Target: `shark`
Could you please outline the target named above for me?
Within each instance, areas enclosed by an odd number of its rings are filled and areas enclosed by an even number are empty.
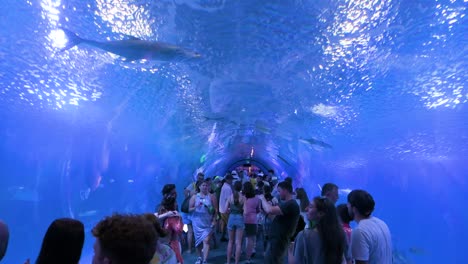
[[[72,48],[80,44],[85,44],[120,56],[124,58],[128,61],[135,61],[144,59],[154,61],[181,61],[201,58],[201,54],[197,52],[191,51],[172,44],[161,42],[144,40],[131,36],[128,39],[112,41],[96,41],[79,37],[76,33],[65,28],[61,28],[68,40],[67,45],[60,50],[64,51]]]
[[[333,146],[323,141],[312,138],[307,139],[301,138],[299,138],[299,141],[307,144],[319,146],[325,148],[332,149],[333,147]]]

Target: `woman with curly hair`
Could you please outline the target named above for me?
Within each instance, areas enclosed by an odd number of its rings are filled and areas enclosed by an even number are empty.
[[[143,214],[143,218],[148,221],[152,224],[156,233],[158,237],[156,245],[156,250],[151,261],[147,264],[174,264],[178,261],[175,253],[171,247],[163,243],[161,243],[160,238],[164,238],[169,234],[165,229],[161,227],[160,222],[156,214]]]
[[[163,199],[155,215],[158,217],[164,228],[168,233],[169,245],[176,254],[178,263],[184,263],[184,261],[181,252],[180,237],[182,233],[183,227],[183,223],[181,217],[178,212],[178,208],[176,200],[177,196],[176,188],[175,184],[166,184],[162,190]]]

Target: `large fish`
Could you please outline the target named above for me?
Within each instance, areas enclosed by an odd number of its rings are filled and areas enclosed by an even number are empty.
[[[299,141],[307,144],[319,146],[325,148],[332,149],[333,147],[333,146],[323,141],[312,138],[307,139],[301,138],[299,138]]]
[[[161,42],[155,42],[143,40],[134,37],[124,40],[101,42],[82,38],[73,32],[67,29],[61,28],[67,37],[69,42],[62,50],[67,50],[81,43],[84,43],[123,57],[128,61],[134,61],[142,59],[164,61],[176,61],[201,58],[199,53],[187,50],[177,46]]]

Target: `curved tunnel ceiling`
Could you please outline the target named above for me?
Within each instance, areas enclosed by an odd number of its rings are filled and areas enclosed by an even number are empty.
[[[304,186],[311,195],[319,193],[320,184],[331,181],[339,184],[341,200],[353,188],[369,189],[377,202],[376,213],[390,225],[401,247],[413,247],[408,243],[424,244],[428,250],[419,263],[464,263],[464,225],[468,220],[462,197],[466,197],[468,148],[467,33],[467,0],[299,0],[277,1],[229,0],[50,0],[28,1],[3,0],[0,33],[0,206],[15,228],[24,229],[24,239],[12,240],[11,246],[18,249],[10,264],[34,255],[42,237],[41,229],[29,230],[30,226],[40,226],[54,216],[67,216],[81,219],[88,229],[103,217],[117,211],[134,212],[151,211],[160,200],[160,186],[171,181],[181,188],[201,169],[209,176],[221,175],[233,166],[250,159],[264,169],[274,168],[279,177],[293,176],[295,186]],[[95,41],[117,43],[166,42],[166,56],[176,55],[187,60],[131,60],[142,54],[129,46],[108,52]],[[65,35],[64,28],[87,40],[65,51],[60,50],[78,38]],[[437,240],[426,239],[428,229]]]
[[[174,153],[185,162],[203,156],[203,162],[194,167],[223,169],[220,165],[250,156],[300,177],[306,177],[310,161],[320,159],[362,160],[375,154],[390,159],[440,159],[467,154],[467,149],[460,142],[466,142],[467,134],[456,132],[468,99],[466,88],[466,52],[457,46],[462,37],[465,6],[457,2],[437,3],[393,1],[290,1],[282,2],[177,0],[127,2],[98,0],[92,4],[44,0],[25,9],[12,6],[20,14],[26,14],[29,18],[15,28],[2,30],[3,35],[17,36],[21,31],[21,38],[5,37],[0,51],[3,55],[0,67],[5,70],[1,80],[2,103],[6,112],[24,109],[82,129],[84,134],[97,136],[104,149],[127,149],[129,144],[144,145],[157,150],[155,156],[161,158]],[[126,61],[111,53],[82,44],[63,52],[57,51],[68,41],[59,27],[70,29],[83,38],[101,41],[126,39],[131,36],[146,40],[168,42],[203,54],[200,60],[184,62]],[[421,17],[417,25],[413,17]]]

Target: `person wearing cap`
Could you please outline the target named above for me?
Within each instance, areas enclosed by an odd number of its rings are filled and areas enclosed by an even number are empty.
[[[263,185],[268,185],[268,186],[270,185],[269,182],[265,180],[265,177],[263,173],[259,173],[261,174],[257,174],[257,176],[256,181],[258,185],[259,182],[263,182]],[[263,186],[262,187],[263,189]]]
[[[371,215],[374,210],[375,204],[373,197],[367,192],[363,190],[353,190],[347,197],[348,202],[347,205],[349,214],[358,224],[351,234],[351,252],[356,264],[371,264],[375,263],[382,264],[392,264],[392,244],[390,231],[385,222]]]
[[[182,219],[184,224],[186,224],[188,229],[187,234],[187,249],[188,253],[192,253],[193,235],[193,227],[191,218],[192,214],[193,213],[187,212],[181,212]],[[189,199],[194,195],[196,194],[197,190],[197,186],[198,186],[203,182],[205,177],[204,173],[200,172],[197,175],[196,181],[189,184],[184,190],[185,199]]]
[[[279,191],[278,193],[278,188],[277,188],[279,183],[278,178],[277,176],[273,176],[271,179],[271,186],[273,186],[272,189],[272,193],[273,197],[276,197],[280,202]]]
[[[231,174],[227,174],[224,179],[225,181],[221,189],[220,197],[219,202],[219,210],[221,218],[222,223],[221,224],[221,231],[222,235],[221,240],[223,242],[229,241],[226,237],[226,229],[229,217],[229,213],[227,209],[227,202],[230,197],[231,197],[232,193],[232,187],[233,177]]]
[[[232,175],[234,183],[236,181],[238,181],[240,180],[240,178],[236,170],[233,170],[230,174]]]

